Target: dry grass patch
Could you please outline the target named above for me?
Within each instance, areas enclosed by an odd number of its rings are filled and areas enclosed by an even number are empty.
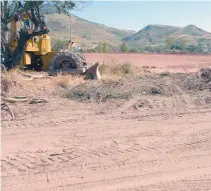
[[[150,73],[147,70],[139,67],[137,67],[128,62],[122,63],[118,63],[113,60],[104,60],[102,65],[100,65],[99,70],[102,76],[105,77],[118,77],[131,76],[135,76],[140,75],[146,73]]]
[[[18,73],[16,69],[12,69],[12,70],[1,73],[1,95],[5,95],[4,96],[11,90],[11,88],[24,79],[23,78],[19,73]]]
[[[82,76],[74,75],[66,75],[58,74],[58,75],[54,77],[52,81],[53,81],[53,83],[57,86],[59,86],[63,88],[66,88],[70,86],[76,86],[80,84],[84,83],[84,80]]]
[[[1,95],[6,97],[9,96],[33,96],[37,93],[38,95],[42,88],[43,90],[49,82],[50,81],[45,79],[47,78],[39,79],[34,78],[36,79],[30,77],[31,75],[35,76],[39,76],[43,75],[43,74],[39,72],[27,71],[20,71],[24,73],[24,75],[21,73],[16,69],[12,69],[12,70],[1,73]]]
[[[19,81],[24,79],[23,76],[19,73],[18,73],[17,69],[12,69],[9,71],[7,71],[3,73],[1,73],[2,79],[10,81]]]

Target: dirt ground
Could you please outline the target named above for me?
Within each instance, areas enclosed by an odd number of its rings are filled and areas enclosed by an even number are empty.
[[[164,71],[173,72],[195,72],[199,70],[199,69],[203,67],[207,67],[211,66],[211,55],[177,55],[155,54],[149,54],[127,53],[109,53],[105,54],[99,53],[101,54],[95,53],[88,53],[86,54],[85,54],[88,62],[95,62],[96,60],[100,62],[104,62],[108,60],[111,62],[118,63],[130,63],[137,66],[144,66],[153,67],[152,71],[155,72],[166,72]]]
[[[11,96],[24,95],[31,99],[36,97],[46,99],[48,103],[30,104],[28,102],[8,104],[17,118],[12,121],[6,111],[2,111],[1,131],[2,135],[1,175],[2,181],[2,190],[7,191],[39,191],[67,191],[81,190],[100,191],[153,191],[158,190],[167,191],[172,190],[177,191],[186,190],[197,191],[201,190],[206,191],[211,190],[211,97],[211,78],[203,77],[198,74],[173,74],[165,73],[157,75],[144,75],[133,77],[128,77],[118,80],[109,80],[101,82],[80,80],[72,78],[71,83],[63,78],[59,79],[40,79],[28,80],[20,78],[18,82],[13,79],[8,86],[8,91],[4,85],[5,92],[4,96]]]

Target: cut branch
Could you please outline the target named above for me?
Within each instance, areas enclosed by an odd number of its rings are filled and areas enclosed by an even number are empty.
[[[3,109],[7,108],[7,109],[11,115],[13,121],[15,118],[14,113],[13,112],[10,108],[6,103],[1,103],[1,109]]]

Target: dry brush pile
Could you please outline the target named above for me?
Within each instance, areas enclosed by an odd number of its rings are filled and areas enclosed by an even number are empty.
[[[15,70],[2,74],[1,79],[1,96],[4,97],[8,95],[19,96],[44,95],[44,94],[49,96],[56,92],[59,95],[66,98],[87,101],[91,101],[104,102],[111,99],[115,99],[128,100],[135,96],[149,95],[152,96],[170,96],[181,93],[180,91],[184,91],[188,94],[194,94],[204,92],[209,98],[211,91],[211,68],[201,69],[198,73],[182,74],[175,74],[169,73],[153,74],[144,69],[137,68],[127,63],[125,64],[108,64],[104,63],[100,69],[103,77],[101,81],[89,80],[84,80],[83,76],[61,75],[47,79],[30,80],[20,74]]]
[[[181,91],[186,93],[190,95],[193,94],[199,94],[202,92],[207,95],[207,99],[211,99],[211,69],[203,69],[196,73],[184,74],[177,74],[165,73],[157,74],[143,73],[135,76],[131,75],[126,76],[119,78],[109,78],[105,79],[100,82],[92,81],[88,81],[73,88],[67,88],[62,96],[72,99],[87,101],[91,101],[104,102],[111,99],[119,99],[128,100],[135,96],[149,95],[150,96],[173,96],[177,94],[181,94]]]

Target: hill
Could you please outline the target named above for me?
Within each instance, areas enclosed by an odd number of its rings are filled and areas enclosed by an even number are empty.
[[[125,38],[124,39],[130,47],[137,48],[144,47],[150,45],[166,45],[169,38],[173,39],[176,42],[180,43],[182,42],[190,44],[197,44],[201,43],[206,44],[210,44],[211,46],[211,33],[205,31],[199,28],[194,25],[189,25],[184,27],[180,27],[161,25],[149,25],[144,28],[130,36]]]
[[[55,39],[65,40],[68,41],[70,37],[70,27],[71,25],[72,36],[72,40],[76,42],[85,49],[92,49],[96,47],[101,43],[107,43],[114,49],[118,50],[124,40],[130,49],[143,50],[149,46],[156,47],[158,46],[167,47],[169,39],[173,39],[174,43],[189,44],[201,44],[206,47],[207,46],[211,46],[211,33],[205,31],[199,28],[194,25],[190,25],[183,27],[172,26],[162,25],[149,25],[137,32],[130,30],[123,30],[106,26],[98,23],[91,22],[87,20],[78,17],[74,15],[71,16],[71,18],[65,15],[61,14],[57,14],[55,8],[49,5],[50,4],[45,4],[42,9],[42,11],[46,16],[47,20],[47,24],[50,30],[50,35]]]
[[[141,44],[146,45],[155,44],[163,41],[168,36],[171,34],[175,33],[179,28],[177,27],[161,25],[149,25],[145,27],[145,28],[130,36],[123,39],[130,43]]]
[[[193,44],[198,44],[200,43],[205,45],[207,44],[211,45],[211,33],[205,31],[199,28],[194,25],[188,25],[188,26],[181,28],[178,31],[171,35],[171,38],[173,38],[177,41],[179,42],[183,42]]]
[[[211,33],[209,33],[199,28],[194,25],[188,25],[182,28],[180,28],[177,30],[178,31],[173,34],[175,35],[184,35],[199,36],[207,36],[208,34],[208,37]]]
[[[72,40],[75,42],[80,42],[84,48],[84,46],[91,48],[95,47],[96,46],[101,42],[101,43],[105,42],[110,44],[114,46],[118,46],[122,43],[122,39],[127,36],[134,32],[135,31],[122,30],[109,27],[108,27],[104,25],[92,22],[90,22],[84,19],[82,19],[76,16],[71,16],[71,19],[67,16],[66,15],[54,13],[55,14],[49,14],[45,17],[47,17],[47,23],[49,28],[51,32],[50,33],[54,38],[61,39],[69,39],[70,37],[70,25],[71,23],[72,36]]]
[[[50,35],[54,38],[64,40],[69,40],[70,36],[70,24],[72,33],[71,31],[72,40],[75,42],[79,42],[79,44],[83,47],[89,48],[93,48],[95,47],[100,43],[107,43],[113,46],[118,46],[122,43],[122,39],[130,35],[135,33],[135,31],[131,30],[123,30],[110,27],[97,23],[91,22],[87,20],[78,17],[74,15],[71,15],[71,17],[62,14],[58,14],[56,13],[56,9],[49,4],[44,4],[41,10],[45,15],[47,20],[47,24],[50,30]]]

